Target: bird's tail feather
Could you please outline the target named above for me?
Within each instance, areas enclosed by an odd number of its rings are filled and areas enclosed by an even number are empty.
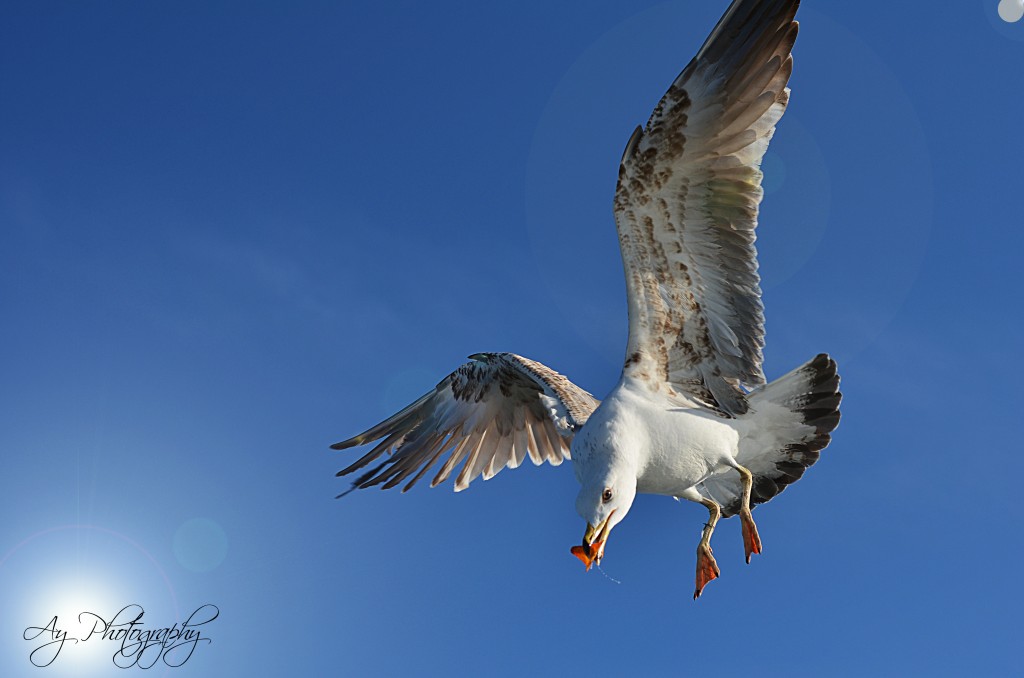
[[[818,460],[820,453],[830,442],[832,433],[840,421],[840,404],[842,397],[836,362],[826,354],[819,354],[810,361],[748,395],[749,411],[740,417],[744,423],[736,461],[753,472],[754,482],[751,498],[751,505],[767,502],[801,477],[806,470]],[[732,469],[714,474],[697,487],[699,491],[720,503],[726,516],[737,513],[739,509],[740,487],[738,476]]]

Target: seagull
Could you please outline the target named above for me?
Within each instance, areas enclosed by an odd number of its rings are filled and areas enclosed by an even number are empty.
[[[331,446],[339,450],[376,443],[338,477],[364,470],[345,493],[374,486],[409,489],[440,463],[430,486],[445,482],[459,466],[453,489],[461,491],[480,475],[486,480],[527,460],[556,466],[569,458],[581,487],[574,506],[587,525],[581,544],[570,549],[587,567],[601,563],[610,532],[627,516],[637,494],[666,495],[702,504],[710,514],[698,544],[694,599],[721,573],[709,543],[719,520],[739,514],[747,564],[763,547],[751,509],[774,498],[818,460],[839,422],[841,397],[836,362],[824,353],[768,384],[763,371],[764,318],[754,241],[762,189],[760,163],[789,99],[799,0],[734,0],[691,62],[673,82],[645,125],[634,130],[622,155],[613,205],[627,286],[629,335],[621,379],[603,402],[544,364],[510,353],[477,353],[408,407],[361,434]]]

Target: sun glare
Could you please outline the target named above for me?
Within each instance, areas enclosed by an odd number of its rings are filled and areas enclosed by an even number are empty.
[[[119,628],[125,628],[142,613],[139,627],[146,629],[171,625],[178,617],[176,596],[162,567],[143,547],[127,536],[102,527],[75,525],[49,529],[29,537],[0,560],[0,592],[6,608],[5,635],[15,641],[3,644],[4,665],[23,666],[25,675],[35,667],[45,667],[46,676],[107,676],[119,671],[114,658],[123,645],[111,635]]]
[[[112,670],[111,657],[117,648],[110,642],[99,642],[106,623],[124,604],[103,583],[103,578],[93,573],[81,572],[62,581],[58,572],[51,577],[41,577],[35,590],[26,591],[21,607],[25,611],[21,617],[32,619],[33,631],[26,631],[22,638],[38,633],[35,638],[26,642],[26,650],[36,648],[30,660],[35,666],[45,665],[57,675],[101,675]],[[59,640],[65,632],[66,641]]]

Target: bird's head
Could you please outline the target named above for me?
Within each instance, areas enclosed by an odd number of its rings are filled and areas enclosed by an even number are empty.
[[[570,552],[584,563],[588,571],[593,564],[600,564],[608,537],[611,531],[626,515],[630,509],[636,494],[636,479],[634,474],[617,474],[611,473],[584,484],[576,498],[576,510],[587,523],[582,545],[573,546]]]

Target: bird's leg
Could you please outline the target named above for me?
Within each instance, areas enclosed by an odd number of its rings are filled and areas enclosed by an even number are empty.
[[[718,577],[720,572],[710,546],[710,540],[721,514],[720,506],[713,499],[706,499],[702,497],[699,502],[709,509],[709,519],[703,530],[701,539],[697,548],[696,585],[693,597],[695,601],[701,594],[706,584]]]
[[[752,554],[760,554],[762,549],[761,542],[756,525],[753,520],[750,505],[753,477],[752,472],[737,463],[734,467],[740,474],[742,482],[742,498],[740,510],[740,515],[742,526],[742,532],[745,550],[746,561],[749,565]]]

